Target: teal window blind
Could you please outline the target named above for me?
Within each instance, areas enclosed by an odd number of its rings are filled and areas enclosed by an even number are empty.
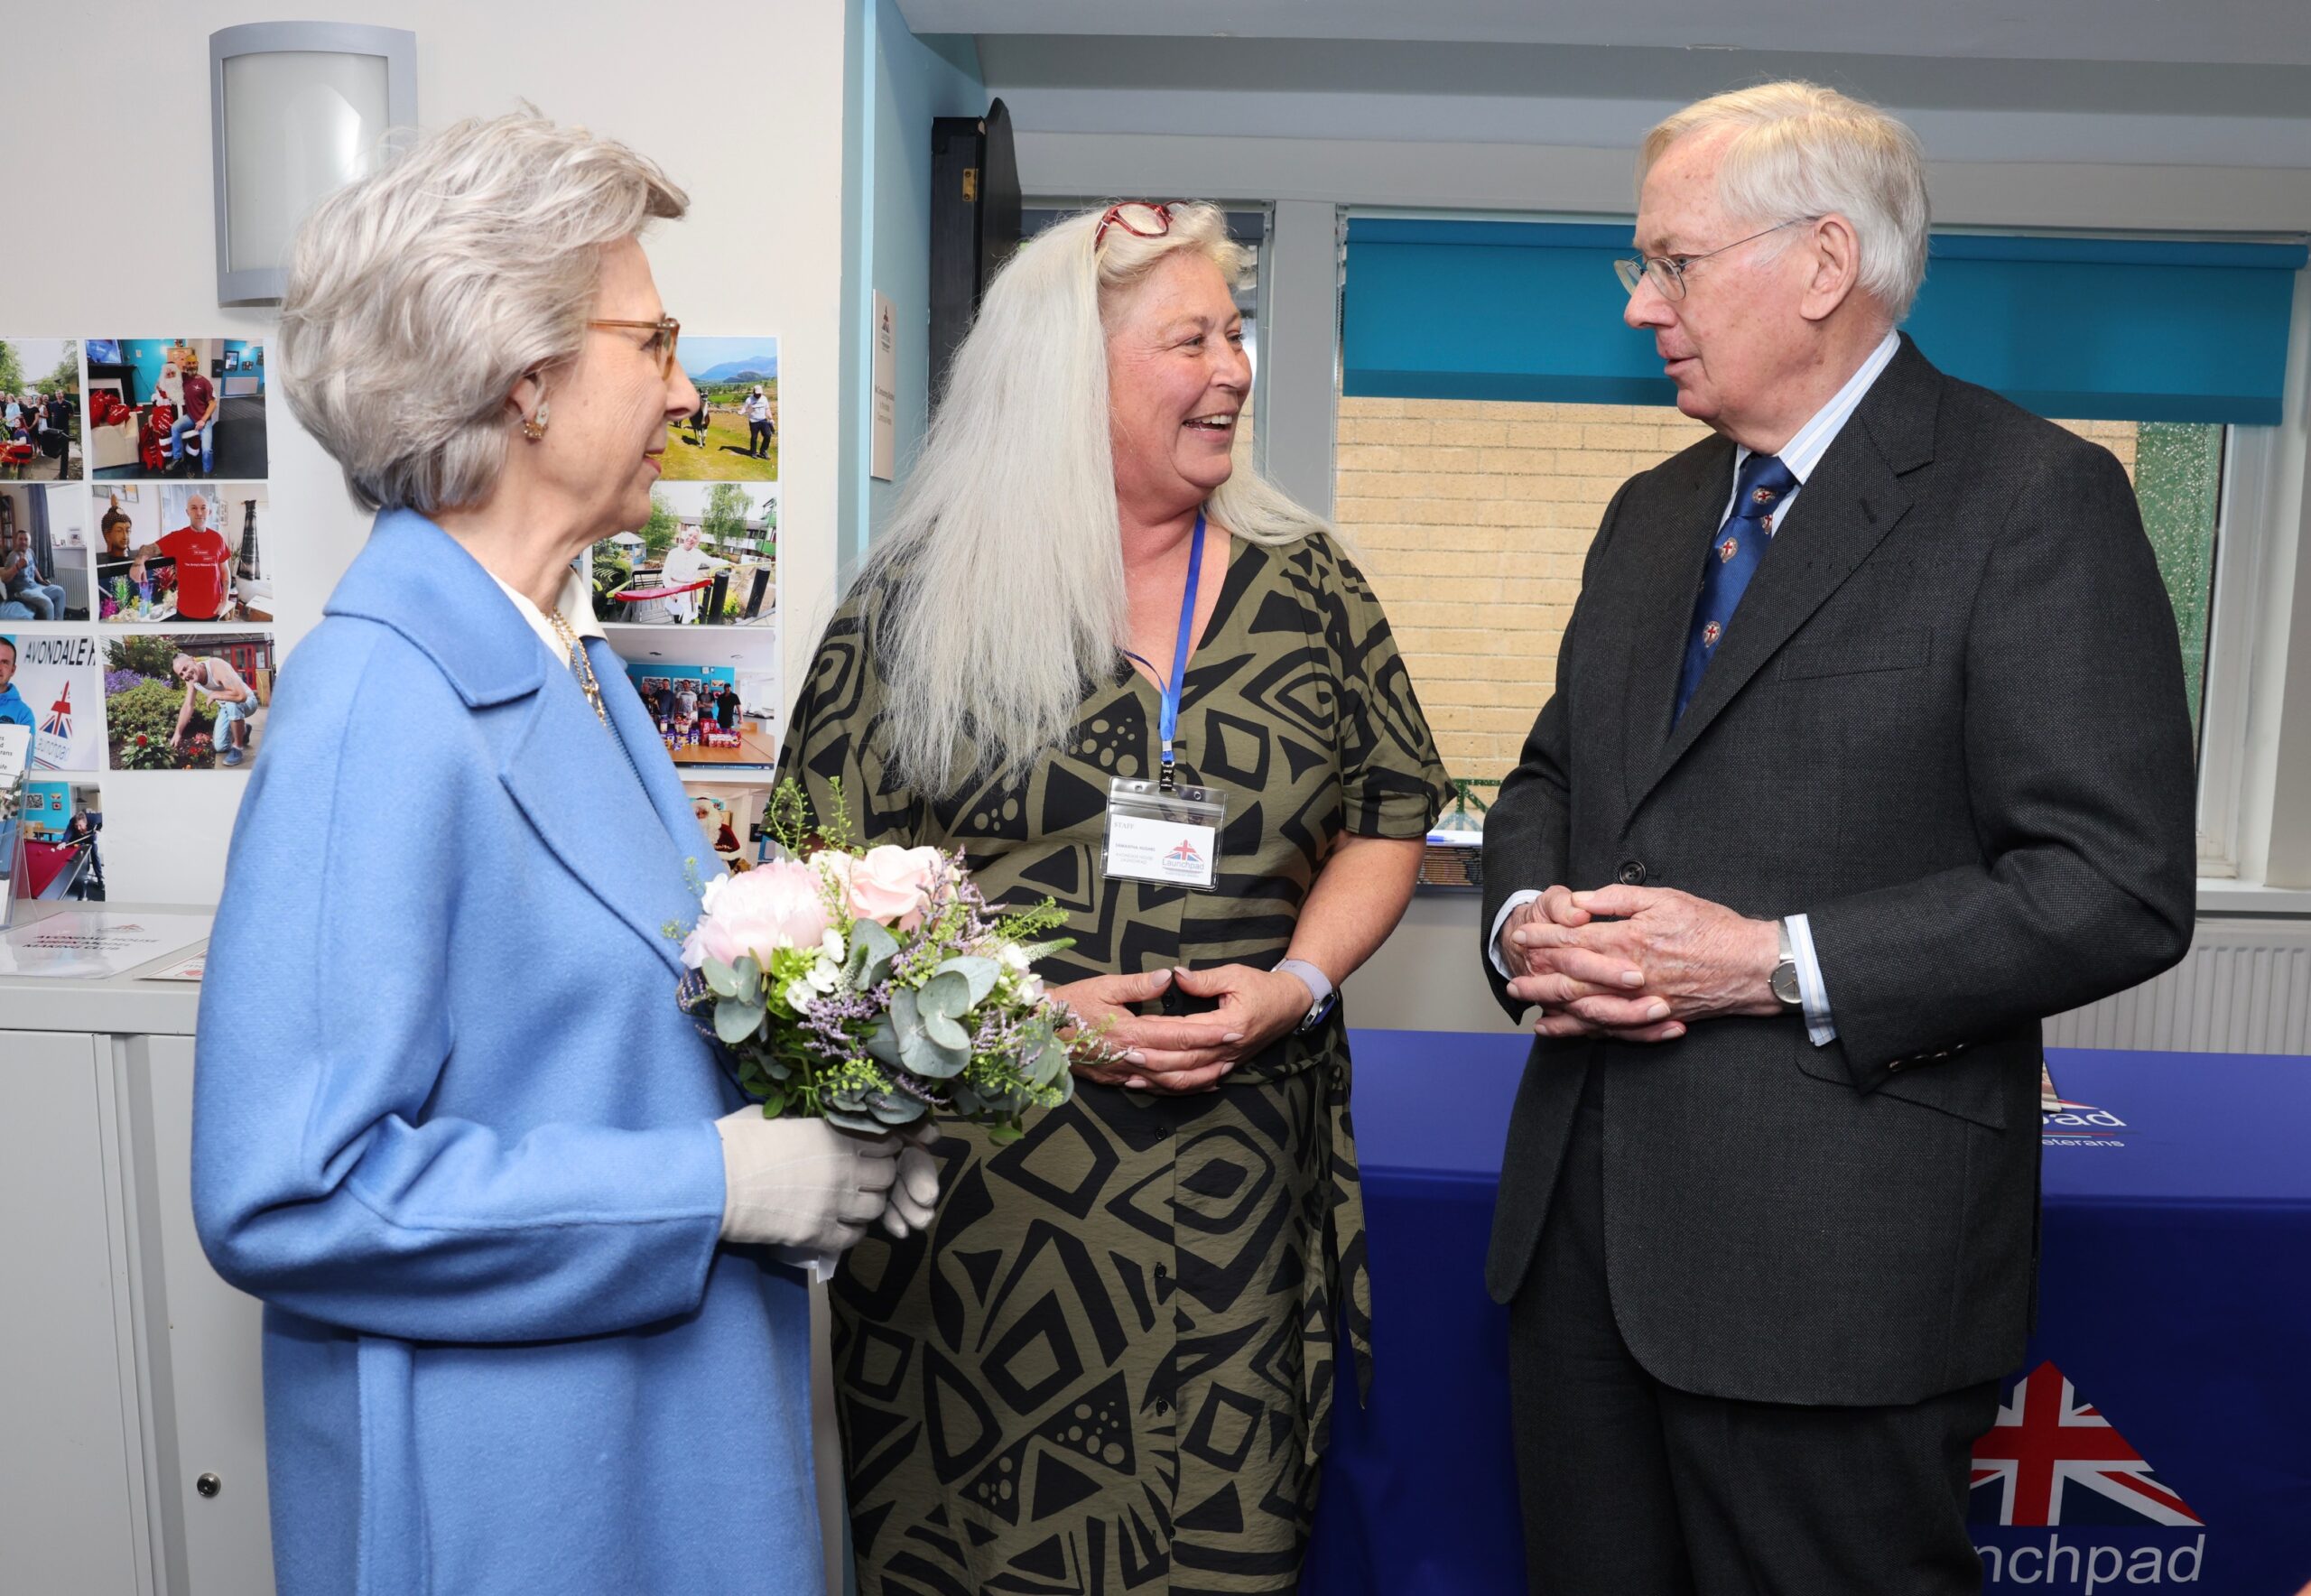
[[[1932,241],[1928,275],[1905,329],[1938,367],[2045,415],[2083,419],[2273,424],[2279,421],[2293,292],[2311,252],[2300,244],[1937,234]],[[1626,226],[1356,217],[1350,223],[1343,302],[1343,394],[1375,396],[1671,404],[1675,388],[1661,374],[1650,336],[1621,323],[1626,297],[1610,263],[1633,252]]]

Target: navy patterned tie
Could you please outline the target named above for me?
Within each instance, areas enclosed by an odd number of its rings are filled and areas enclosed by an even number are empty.
[[[1732,513],[1720,529],[1703,573],[1678,683],[1673,722],[1680,721],[1709,662],[1727,632],[1740,598],[1771,539],[1772,524],[1784,498],[1797,484],[1793,473],[1777,456],[1751,454],[1739,473]]]

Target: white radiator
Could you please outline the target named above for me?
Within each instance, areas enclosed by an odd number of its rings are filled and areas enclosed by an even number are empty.
[[[2256,1053],[2311,1053],[2311,921],[2285,919],[2200,919],[2191,951],[2180,964],[2150,982],[2046,1022],[2046,1044],[2059,1047]]]

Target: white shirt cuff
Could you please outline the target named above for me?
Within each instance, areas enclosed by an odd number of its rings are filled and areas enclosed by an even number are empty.
[[[1797,914],[1784,918],[1797,970],[1803,1010],[1810,1040],[1818,1047],[1836,1040],[1837,1034],[1829,999],[1810,932],[1807,915]]]
[[[1510,979],[1510,973],[1502,956],[1499,941],[1504,924],[1515,911],[1526,904],[1537,900],[1542,895],[1538,890],[1526,889],[1512,895],[1504,904],[1493,921],[1487,944],[1490,958],[1495,970],[1505,979]]]

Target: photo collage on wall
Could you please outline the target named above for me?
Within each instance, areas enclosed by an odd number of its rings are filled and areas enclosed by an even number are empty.
[[[101,897],[102,773],[246,770],[260,748],[274,669],[265,348],[262,340],[219,337],[42,339],[0,335],[0,719],[32,727],[32,780],[23,811],[28,864],[18,895]]]
[[[697,410],[669,427],[648,522],[596,543],[588,560],[595,612],[685,778],[707,842],[735,868],[760,857],[759,816],[777,756],[783,706],[779,589],[779,339],[683,336],[677,357],[701,398]]]

